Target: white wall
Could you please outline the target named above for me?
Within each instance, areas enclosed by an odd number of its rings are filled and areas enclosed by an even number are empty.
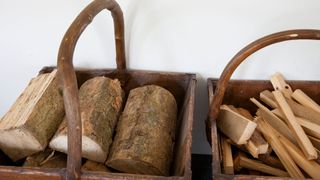
[[[265,1],[247,0],[237,1],[227,0],[221,1],[208,0],[118,0],[124,12],[126,28],[126,55],[129,68],[166,71],[192,72],[197,73],[198,81],[193,153],[211,153],[205,138],[204,127],[204,120],[208,109],[207,102],[206,77],[218,77],[226,64],[239,50],[252,41],[265,35],[282,30],[301,28],[320,28],[320,1],[316,0],[271,0]],[[30,0],[26,1],[16,0],[0,0],[0,7],[0,80],[1,84],[0,93],[0,116],[4,114],[30,80],[44,66],[56,64],[57,53],[60,41],[65,31],[79,12],[91,1],[87,0]],[[320,42],[308,41],[296,41],[278,44],[263,50],[249,58],[235,73],[234,78],[259,79],[266,79],[276,71],[280,71],[289,79],[309,79],[315,80],[320,78]],[[94,22],[85,32],[79,41],[74,60],[77,67],[115,67],[115,60],[112,21],[109,13],[105,12],[97,16]]]

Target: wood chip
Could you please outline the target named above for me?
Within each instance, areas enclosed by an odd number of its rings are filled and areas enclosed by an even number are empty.
[[[290,98],[292,93],[292,90],[290,86],[286,83],[282,74],[280,73],[275,73],[275,74],[271,76],[270,80],[275,90],[281,91],[284,95],[286,97]]]
[[[260,116],[270,124],[278,131],[293,142],[297,142],[291,133],[291,132],[288,126],[279,118],[275,115],[267,108],[260,103],[260,102],[253,98],[250,98],[250,100],[260,109],[257,111],[257,115]]]
[[[320,127],[319,125],[312,122],[303,118],[297,117],[296,118],[296,119],[303,129],[307,135],[309,135],[320,139]],[[281,110],[277,109],[272,110],[272,112],[278,116],[283,119],[286,118]]]
[[[314,179],[320,179],[320,165],[318,164],[314,161],[307,160],[300,149],[298,148],[287,139],[280,135],[279,134],[279,138],[284,147],[285,147],[293,159],[300,168],[301,168],[309,175]]]
[[[261,154],[263,155],[259,155],[258,159],[268,165],[276,168],[284,170],[285,169],[283,165],[279,159],[279,158],[276,157],[271,155],[267,155]]]
[[[256,129],[250,138],[247,144],[245,145],[248,150],[253,157],[258,158],[258,155],[267,153],[269,145],[268,144],[262,136],[260,132]],[[254,118],[249,111],[243,108],[237,108],[237,111],[242,115],[252,121]]]
[[[223,162],[223,166],[224,174],[233,175],[234,173],[233,159],[232,154],[231,145],[226,141],[225,137],[221,136],[222,155]]]
[[[309,120],[316,124],[320,125],[320,113],[310,108],[304,106],[291,99],[286,98],[286,100],[293,112],[296,116],[304,118]],[[260,97],[267,97],[268,100],[265,99],[267,98],[261,98],[261,100],[265,103],[269,105],[273,104],[277,104],[273,95],[271,91],[266,90],[260,93]],[[271,108],[276,108],[279,106],[275,105],[277,106],[275,106]]]
[[[299,145],[303,151],[308,160],[314,159],[317,159],[317,153],[314,148],[312,144],[303,130],[301,126],[298,122],[292,111],[290,107],[286,101],[283,95],[280,91],[277,90],[273,92],[273,94],[279,106],[284,114],[286,118],[286,122],[293,133]]]
[[[304,178],[303,174],[302,173],[293,160],[281,142],[280,143],[279,137],[274,131],[272,127],[265,121],[261,118],[258,118],[256,122],[257,122],[258,126],[257,128],[261,131],[268,142],[272,147],[274,151],[277,155],[287,171],[290,175],[291,177],[296,178]]]
[[[220,112],[217,121],[217,125],[222,132],[233,141],[237,144],[241,145],[242,144],[246,144],[247,142],[250,138],[254,131],[256,127],[256,123],[253,122],[241,115],[231,109],[227,106],[223,104],[220,108]],[[238,127],[236,128],[233,127]]]
[[[307,95],[301,90],[300,89],[296,89],[292,95],[291,94],[292,98],[293,98],[301,104],[314,110],[318,112],[319,114],[320,112],[320,106]]]
[[[280,169],[279,169],[266,165],[259,161],[250,159],[244,156],[243,154],[239,153],[237,157],[236,157],[234,161],[235,161],[234,164],[237,164],[238,167],[247,168],[247,169],[259,171],[265,173],[272,175],[278,176],[281,177],[288,177],[289,175],[288,173]]]
[[[274,99],[272,92],[268,90],[264,90],[264,91],[260,93],[260,97],[261,101],[262,101],[266,104],[272,108],[277,108],[278,106]]]

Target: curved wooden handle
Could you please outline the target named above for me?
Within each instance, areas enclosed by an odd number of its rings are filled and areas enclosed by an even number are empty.
[[[126,70],[124,41],[124,28],[123,15],[119,5],[113,0],[95,0],[84,9],[73,22],[64,36],[59,49],[58,60],[58,70],[61,80],[62,80],[64,104],[66,112],[68,132],[68,150],[67,173],[67,179],[80,179],[81,173],[81,163],[82,129],[79,108],[78,88],[75,71],[73,65],[73,55],[76,44],[80,36],[85,29],[92,21],[95,16],[104,9],[107,9],[111,11],[114,23],[116,46],[116,52],[117,70]]]
[[[211,104],[209,113],[208,117],[209,123],[217,118],[220,108],[219,108],[222,102],[225,92],[228,83],[233,73],[238,66],[249,56],[259,50],[269,45],[285,41],[292,40],[305,39],[316,40],[320,40],[320,30],[304,29],[306,30],[292,30],[275,33],[264,37],[253,42],[244,48],[234,56],[231,60],[227,65],[221,75],[216,87],[214,96]]]

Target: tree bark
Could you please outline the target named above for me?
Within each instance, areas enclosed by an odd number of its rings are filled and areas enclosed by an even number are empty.
[[[123,172],[139,174],[164,175],[169,175],[169,170],[172,158],[174,144],[176,120],[177,116],[177,105],[174,96],[167,90],[161,87],[152,85],[142,87],[131,90],[123,113],[119,121],[116,134],[109,157],[107,161],[107,165],[119,171]]]
[[[109,147],[112,142],[113,133],[120,113],[121,111],[124,93],[121,88],[119,81],[104,77],[95,77],[85,82],[81,87],[79,91],[80,109],[82,124],[82,156],[93,161],[104,163],[106,161],[109,151]],[[51,148],[62,152],[67,153],[67,126],[66,119],[64,119],[56,134],[50,143]]]

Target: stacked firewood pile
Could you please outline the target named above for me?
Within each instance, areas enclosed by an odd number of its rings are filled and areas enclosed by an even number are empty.
[[[79,90],[80,113],[82,124],[82,144],[83,170],[104,171],[108,172],[112,171],[130,173],[158,175],[168,175],[173,153],[176,120],[177,116],[177,105],[174,97],[167,89],[154,85],[147,85],[130,90],[127,100],[118,80],[104,77],[96,77],[86,81]],[[32,80],[28,86],[0,121],[0,149],[13,161],[24,161],[23,166],[34,167],[59,168],[65,168],[67,160],[67,119],[65,115],[62,93],[58,89],[57,71],[55,70],[50,73],[40,75]]]
[[[274,88],[273,92],[266,90],[260,93],[260,101],[254,98],[249,99],[259,108],[253,117],[248,110],[241,108],[237,108],[231,105],[221,105],[217,125],[221,133],[220,144],[223,170],[225,174],[273,175],[282,177],[305,178],[310,177],[316,179],[320,179],[320,163],[319,159],[320,145],[320,106],[301,90],[299,89],[292,90],[290,86],[285,82],[283,76],[278,73],[271,77],[271,82]]]

